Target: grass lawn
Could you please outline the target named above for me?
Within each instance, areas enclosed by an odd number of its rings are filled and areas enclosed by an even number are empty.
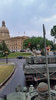
[[[6,62],[0,62],[0,64],[6,64]]]
[[[8,58],[16,58],[18,56],[23,56],[24,57],[31,56],[31,53],[19,52],[13,52],[15,53],[10,53],[8,56]]]
[[[0,65],[0,84],[7,78],[8,78],[9,75],[13,72],[14,66],[12,65]]]

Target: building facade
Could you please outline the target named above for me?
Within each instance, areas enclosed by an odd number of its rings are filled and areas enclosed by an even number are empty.
[[[7,46],[10,51],[18,51],[22,49],[23,47],[23,41],[28,38],[30,38],[28,36],[24,36],[20,37],[21,36],[14,37],[10,37],[10,34],[8,29],[5,24],[5,21],[2,21],[2,27],[0,27],[0,42],[1,44],[2,40],[4,40]]]

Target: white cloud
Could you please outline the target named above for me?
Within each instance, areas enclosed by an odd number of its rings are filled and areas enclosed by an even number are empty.
[[[56,15],[54,15],[48,18],[44,18],[43,21],[48,22],[52,21],[56,19]]]
[[[6,5],[14,3],[13,2],[13,0],[0,0],[0,5]]]
[[[32,4],[35,0],[26,0],[22,1],[23,6],[27,6]]]
[[[33,36],[33,35],[38,36],[43,36],[43,35],[42,31],[43,33],[42,25],[44,22],[46,29],[47,33],[47,37],[51,39],[50,32],[50,31],[54,24],[56,24],[56,11],[55,13],[56,9],[56,2],[55,0],[53,1],[49,0],[47,3],[47,0],[0,0],[0,11],[1,9],[0,13],[1,17],[0,15],[0,21],[1,23],[3,19],[4,21],[5,19],[6,25],[8,28],[10,32],[14,37],[17,33],[18,36],[18,33],[16,32],[20,31],[20,32],[22,31],[21,35],[22,34],[23,34],[24,31],[26,31],[26,35]]]

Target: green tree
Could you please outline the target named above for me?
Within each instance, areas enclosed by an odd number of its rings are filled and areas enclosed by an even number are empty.
[[[34,48],[39,49],[43,49],[44,47],[44,39],[41,37],[33,37],[26,39],[23,43],[23,47],[26,48],[30,48],[32,50]],[[51,45],[51,41],[46,39],[46,43],[48,45],[46,46]],[[30,44],[30,45],[29,46],[29,44]]]
[[[56,44],[54,44],[54,50],[56,50]]]
[[[51,28],[51,36],[55,37],[53,38],[56,39],[56,26],[53,26],[52,30]]]
[[[2,45],[0,43],[0,51],[2,51]]]
[[[8,50],[8,54],[10,52],[4,40],[3,40],[1,44],[1,48],[3,52],[4,54],[6,50],[7,52]]]

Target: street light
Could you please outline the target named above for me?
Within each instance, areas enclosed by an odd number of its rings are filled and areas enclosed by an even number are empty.
[[[5,51],[6,59],[6,65],[8,62],[8,51]]]

